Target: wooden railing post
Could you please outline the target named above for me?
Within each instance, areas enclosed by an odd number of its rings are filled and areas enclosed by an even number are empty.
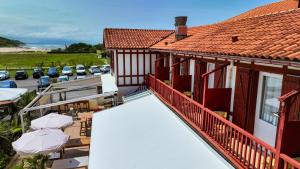
[[[279,169],[282,165],[280,160],[280,156],[282,143],[282,139],[284,127],[286,118],[285,113],[286,115],[286,104],[285,102],[281,102],[280,118],[279,121],[277,137],[276,145],[275,149],[276,147],[275,158],[275,163],[274,167],[275,169]]]
[[[202,98],[203,103],[203,107],[205,107],[206,97],[206,91],[208,88],[208,76],[206,76],[204,77],[204,81],[203,96],[203,100]],[[201,117],[202,122],[201,125],[202,123],[201,127],[203,131],[205,128],[205,123],[206,113],[204,109],[200,110],[202,111],[201,116],[202,114],[202,119]]]

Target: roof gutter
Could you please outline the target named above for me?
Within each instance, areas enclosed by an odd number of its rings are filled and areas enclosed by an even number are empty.
[[[232,55],[228,54],[220,54],[216,53],[200,52],[182,51],[173,50],[161,49],[150,49],[150,50],[158,52],[162,52],[171,53],[177,55],[187,55],[192,56],[195,58],[211,57],[213,59],[218,59],[231,60],[238,61],[236,60],[242,61],[259,63],[264,64],[270,64],[282,66],[287,66],[300,67],[300,62],[292,61],[279,60],[269,59],[265,59],[257,57],[252,57],[252,58],[248,56],[241,56],[233,54]]]

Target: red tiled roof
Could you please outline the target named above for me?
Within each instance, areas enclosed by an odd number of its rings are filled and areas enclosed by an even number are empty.
[[[249,18],[259,16],[267,15],[290,10],[297,9],[299,5],[299,0],[281,0],[283,1],[276,2],[262,6],[255,8],[244,13],[229,19],[228,21],[236,20],[241,19]]]
[[[173,34],[151,47],[153,49],[163,49],[177,51],[181,51],[211,53],[230,55],[237,55],[251,57],[257,57],[300,61],[300,9],[296,9],[288,11],[273,14],[243,19],[234,19],[212,25],[190,28],[188,32],[190,36],[180,41],[175,41],[175,36]],[[236,42],[232,42],[232,37],[237,36],[239,40]]]
[[[152,45],[158,42],[168,36],[174,32],[173,30],[159,30],[139,29],[125,29],[111,28],[107,28],[105,29],[104,30],[104,44],[106,48],[117,49],[131,49],[144,48],[148,48]]]

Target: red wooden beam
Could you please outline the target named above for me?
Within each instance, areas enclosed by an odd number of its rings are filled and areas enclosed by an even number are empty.
[[[202,75],[203,78],[219,70],[223,69],[223,68],[228,66],[229,65],[231,64],[229,63],[227,63],[213,70]]]
[[[188,57],[190,58],[187,58],[179,62],[172,64],[172,67],[174,67],[178,65],[191,59],[193,57]]]
[[[281,96],[278,98],[280,102],[284,102],[288,99],[290,99],[299,94],[300,94],[300,88],[299,88],[295,90],[293,90],[290,92],[286,94]]]

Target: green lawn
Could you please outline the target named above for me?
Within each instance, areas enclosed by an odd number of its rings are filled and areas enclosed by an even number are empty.
[[[104,59],[99,59],[96,54],[59,54],[37,53],[19,53],[21,54],[15,53],[17,54],[0,54],[0,69],[4,69],[6,68],[11,69],[26,68],[24,69],[40,66],[47,67],[52,66],[52,62],[55,66],[62,66],[66,65],[70,66],[74,66],[77,64],[82,64],[88,67],[92,65],[99,65],[106,64],[108,60]]]
[[[87,68],[88,68],[92,65],[100,65],[107,64],[109,60],[101,58],[100,57],[99,59],[97,54],[92,54],[94,53],[88,54],[52,54],[37,52],[39,53],[18,53],[0,54],[0,70],[4,70],[5,69],[9,70],[11,76],[14,76],[16,70],[21,69],[26,69],[29,75],[31,76],[32,74],[32,68],[35,67],[39,67],[41,66],[45,68],[49,67],[53,65],[59,68],[60,70],[65,65],[74,67],[78,64],[82,64]]]

